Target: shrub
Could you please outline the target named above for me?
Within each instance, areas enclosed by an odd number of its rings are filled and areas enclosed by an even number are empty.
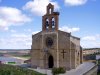
[[[55,75],[59,74],[64,73],[66,72],[66,68],[62,67],[58,67],[60,68],[53,68],[52,70],[52,74]]]

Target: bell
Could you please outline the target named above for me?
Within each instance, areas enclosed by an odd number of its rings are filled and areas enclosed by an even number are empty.
[[[46,22],[46,26],[49,26],[49,24],[47,20]]]
[[[53,20],[52,22],[52,26],[55,26],[55,22]]]

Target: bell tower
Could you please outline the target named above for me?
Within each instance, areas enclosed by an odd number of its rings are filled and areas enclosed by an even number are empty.
[[[45,11],[47,11],[45,15],[43,16],[42,17],[42,31],[58,31],[58,27],[59,19],[59,12],[54,12],[54,4],[53,6],[50,2],[47,7],[47,10]]]

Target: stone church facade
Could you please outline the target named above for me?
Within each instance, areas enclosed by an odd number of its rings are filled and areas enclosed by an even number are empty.
[[[80,38],[72,36],[71,33],[69,33],[62,31],[58,30],[59,26],[59,12],[54,12],[54,4],[53,6],[50,2],[47,7],[47,11],[45,15],[43,16],[42,17],[42,31],[41,31],[38,33],[34,35],[32,35],[32,40],[31,53],[30,51],[31,57],[31,67],[36,68],[38,67],[43,68],[47,68],[47,69],[55,67],[65,67],[67,70],[74,69],[79,65],[82,63],[82,51],[80,45]]]

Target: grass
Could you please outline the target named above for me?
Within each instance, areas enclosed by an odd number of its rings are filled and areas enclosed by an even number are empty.
[[[44,75],[46,74],[42,74],[33,70],[30,70],[26,68],[22,68],[17,66],[8,65],[0,64],[0,75]]]
[[[16,62],[8,62],[8,64],[16,64]]]

